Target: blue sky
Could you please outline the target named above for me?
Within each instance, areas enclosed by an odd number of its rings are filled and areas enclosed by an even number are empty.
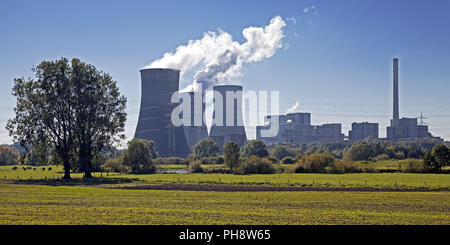
[[[286,21],[284,45],[272,58],[246,65],[240,79],[246,90],[280,90],[280,108],[283,113],[296,102],[300,102],[299,111],[311,112],[313,124],[341,122],[343,126],[343,133],[347,134],[352,121],[380,122],[380,136],[384,137],[392,110],[392,57],[400,57],[400,116],[417,117],[423,112],[432,133],[450,140],[450,1],[383,0],[249,1],[47,1],[4,0],[0,9],[0,143],[12,143],[3,125],[13,116],[14,98],[10,92],[14,77],[31,76],[31,68],[43,60],[78,57],[109,73],[117,80],[122,92],[128,97],[128,118],[126,132],[129,137],[133,135],[138,115],[140,95],[139,69],[191,39],[199,39],[205,31],[223,30],[231,34],[236,41],[243,42],[242,29],[251,26],[266,26],[272,17],[279,15]],[[188,76],[183,79],[183,87],[192,79]],[[285,19],[295,17],[297,25]]]

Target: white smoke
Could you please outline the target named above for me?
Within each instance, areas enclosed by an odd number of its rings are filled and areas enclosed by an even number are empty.
[[[153,62],[144,68],[168,68],[181,70],[181,75],[195,68],[201,67],[196,73],[194,77],[194,83],[188,86],[187,90],[196,90],[202,83],[202,88],[206,89],[213,84],[230,82],[240,76],[243,64],[260,61],[273,56],[277,50],[283,47],[282,39],[284,38],[283,29],[286,24],[280,16],[275,16],[266,27],[248,27],[243,29],[242,33],[246,41],[242,44],[235,41],[229,33],[219,30],[219,33],[213,32],[204,33],[203,38],[196,40],[190,40],[187,45],[182,45],[178,47],[174,53],[165,53],[163,57]]]
[[[290,108],[287,110],[287,114],[296,112],[296,111],[300,106],[300,102],[298,101],[296,101],[295,105],[294,105]]]

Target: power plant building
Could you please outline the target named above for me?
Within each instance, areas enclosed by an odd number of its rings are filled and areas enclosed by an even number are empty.
[[[358,123],[354,122],[356,123],[352,123],[352,128],[349,132],[349,140],[352,141],[362,141],[367,138],[370,137],[377,139],[379,138],[379,124],[377,123],[372,123],[366,122]]]
[[[420,138],[424,138],[433,137],[428,131],[428,125],[418,125],[417,118],[399,118],[399,96],[398,65],[398,58],[394,58],[393,61],[393,117],[390,123],[390,126],[387,127],[387,140],[403,140]]]
[[[257,126],[257,138],[268,144],[287,143],[316,142],[335,142],[344,140],[344,136],[341,131],[341,124],[337,123],[318,125],[317,126],[311,125],[311,113],[289,113],[285,115],[270,115],[265,117],[265,126]],[[277,135],[273,137],[261,137],[261,130],[268,130],[271,126],[271,119],[276,116],[279,120],[279,130]]]

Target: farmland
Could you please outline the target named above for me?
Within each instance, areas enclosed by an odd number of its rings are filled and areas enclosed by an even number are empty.
[[[450,174],[367,173],[347,174],[264,174],[245,175],[217,174],[150,174],[144,175],[101,173],[94,173],[95,178],[91,181],[83,181],[81,173],[72,173],[73,181],[64,181],[59,179],[63,174],[61,166],[52,166],[51,170],[39,168],[23,170],[22,166],[14,171],[12,166],[0,166],[0,224],[193,224],[369,224],[450,224]],[[156,186],[195,186],[195,191],[191,189],[150,189]],[[218,191],[216,186],[234,187],[234,191]],[[248,191],[248,188],[267,188],[263,191]],[[339,191],[328,191],[328,188],[340,188]],[[272,191],[268,188],[278,188],[283,191]],[[181,169],[169,165],[167,169]],[[319,192],[313,188],[322,188]]]
[[[0,184],[0,224],[450,224],[450,193],[446,192],[321,192],[218,192],[186,191],[161,191],[108,189],[92,187],[18,185]]]
[[[115,179],[127,180],[136,184],[163,184],[167,183],[182,184],[220,184],[243,185],[291,186],[300,187],[304,186],[327,187],[341,187],[350,188],[359,187],[405,189],[450,189],[450,175],[446,174],[381,173],[363,173],[341,174],[314,174],[310,173],[296,174],[263,174],[243,175],[221,174],[145,174],[141,175],[131,174],[94,173],[94,176],[107,182],[114,182]],[[42,180],[50,182],[61,177],[63,173],[61,167],[57,166],[53,166],[51,171],[38,169],[22,171],[22,169],[12,170],[12,166],[0,166],[0,178],[9,182],[34,181]],[[82,179],[82,174],[74,173],[73,178],[77,179]]]

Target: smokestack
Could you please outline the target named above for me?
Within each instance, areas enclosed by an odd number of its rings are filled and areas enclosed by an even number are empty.
[[[174,156],[187,156],[189,150],[184,133],[183,127],[175,127],[171,121],[171,111],[178,105],[171,102],[172,94],[178,91],[180,70],[152,68],[153,69],[145,69],[141,70],[141,80],[142,84],[141,91],[141,106],[139,114],[139,118],[136,129],[135,138],[150,140],[155,142],[156,151],[163,157]]]
[[[398,58],[394,58],[393,61],[393,117],[392,126],[398,126],[399,124],[399,100],[398,81]]]

